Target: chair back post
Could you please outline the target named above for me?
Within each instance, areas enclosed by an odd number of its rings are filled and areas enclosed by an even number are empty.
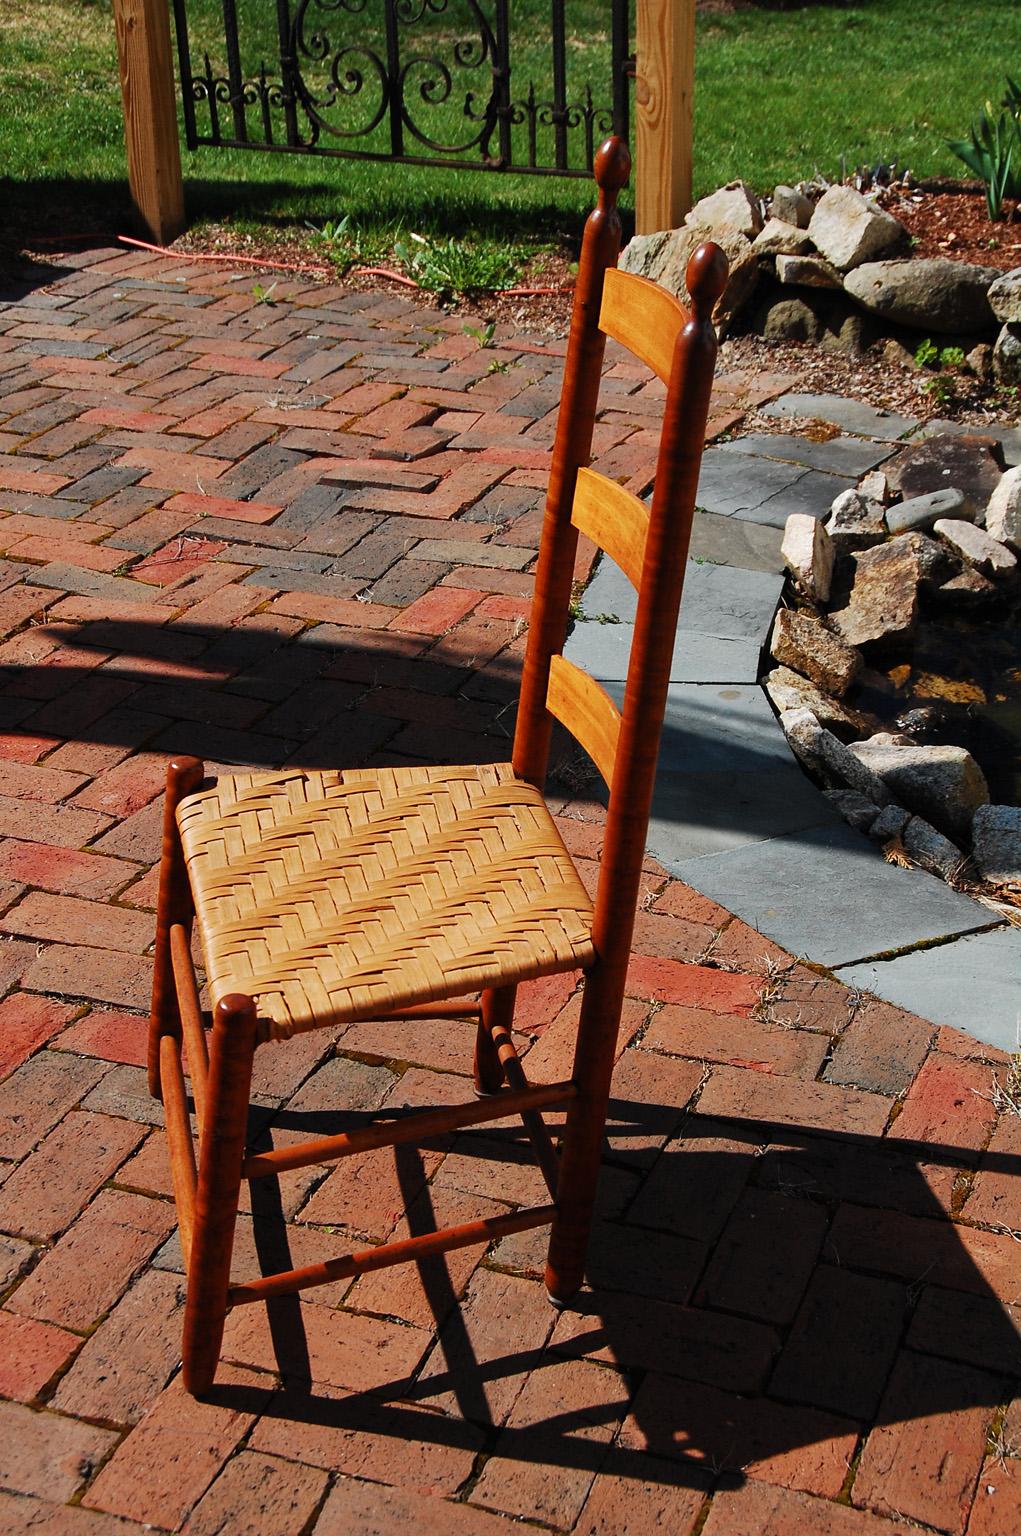
[[[629,667],[596,896],[593,938],[597,958],[586,976],[572,1076],[579,1093],[569,1112],[558,1183],[558,1216],[553,1226],[546,1270],[546,1287],[553,1300],[566,1303],[581,1284],[630,953],[682,584],[686,564],[717,344],[710,316],[728,275],[726,258],[718,246],[703,245],[689,263],[686,281],[693,300],[692,313],[675,342]]]
[[[585,225],[575,291],[557,430],[555,438],[519,702],[512,759],[515,774],[540,788],[546,775],[553,721],[546,708],[550,658],[562,650],[565,639],[579,532],[570,521],[578,469],[589,463],[606,337],[598,326],[605,270],[616,266],[622,239],[617,199],[630,174],[630,154],[622,138],[610,137],[599,147],[594,166],[599,198]]]
[[[711,315],[727,279],[728,265],[721,248],[708,242],[699,247],[687,265],[686,281],[692,300],[690,319],[680,330],[675,343],[642,570],[614,773],[611,787],[593,932],[600,968],[612,971],[622,987],[629,958],[682,590],[688,554],[717,347]]]

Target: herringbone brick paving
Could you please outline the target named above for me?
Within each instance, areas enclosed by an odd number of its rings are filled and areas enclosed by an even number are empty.
[[[903,1526],[988,1536],[1021,1527],[1021,1120],[1001,1092],[1010,1064],[968,1038],[857,995],[781,951],[649,862],[624,1024],[589,1292],[558,1316],[541,1291],[541,1234],[324,1289],[230,1319],[221,1384],[207,1405],[187,1400],[177,1380],[182,1279],[159,1107],[146,1096],[142,1066],[161,785],[166,755],[185,750],[218,762],[329,765],[506,756],[564,344],[504,326],[485,348],[455,318],[408,299],[279,281],[261,302],[247,274],[102,249],[61,261],[0,306],[0,664],[3,670],[0,820],[0,1529],[105,1536],[151,1528],[267,1536],[404,1531],[495,1535],[527,1527],[578,1534],[881,1536]],[[533,1199],[537,1180],[513,1131],[497,1129],[288,1175],[244,1205],[237,1268],[283,1267]],[[258,1056],[254,1131],[282,1144],[367,1115],[464,1096],[472,1042],[462,1021],[317,1032]],[[642,368],[611,354],[595,447],[599,468],[641,492],[652,471],[659,390]],[[577,1004],[570,977],[523,988],[519,1040],[536,1078],[568,1072]],[[566,788],[554,808],[583,873],[595,873],[599,809]],[[721,377],[710,429],[722,432],[784,381]]]

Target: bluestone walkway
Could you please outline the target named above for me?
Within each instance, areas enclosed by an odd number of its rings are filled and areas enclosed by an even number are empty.
[[[835,497],[921,430],[917,421],[837,397],[787,392],[762,408],[767,416],[822,419],[840,427],[843,435],[820,443],[798,434],[748,433],[706,450],[689,569],[683,598],[650,847],[669,870],[793,953],[832,970],[848,983],[1004,1049],[1016,1050],[1021,1019],[1021,930],[1006,925],[993,911],[923,871],[892,867],[869,839],[845,825],[802,772],[756,679],[783,585],[780,545],[785,519],[794,512],[825,518]],[[612,687],[625,673],[636,600],[628,580],[605,560],[584,595],[567,654]],[[1008,463],[1021,457],[1021,433],[1001,431]]]
[[[0,303],[0,501],[3,704],[0,773],[0,1530],[44,1536],[129,1536],[151,1530],[242,1536],[511,1536],[515,1533],[890,1536],[908,1526],[960,1536],[1007,1536],[1021,1525],[1021,1119],[1002,1052],[873,998],[804,963],[649,857],[630,976],[588,1290],[559,1316],[546,1303],[536,1236],[362,1279],[230,1319],[221,1386],[202,1406],[184,1397],[178,1373],[182,1280],[160,1107],[145,1095],[143,1055],[162,777],[169,752],[197,751],[213,762],[336,764],[506,755],[564,346],[509,331],[481,350],[462,322],[400,298],[281,283],[260,303],[251,274],[98,249],[39,271]],[[531,1201],[537,1182],[513,1133],[496,1129],[285,1179],[275,1206],[253,1201],[239,1229],[237,1271],[284,1266]],[[762,521],[701,519],[700,551],[730,529],[753,577],[730,602],[715,566],[700,567],[688,591],[692,634],[720,642],[680,647],[672,731],[694,716],[702,728],[672,787],[678,815],[695,805],[685,772],[744,797],[781,844],[806,791],[787,764],[784,792],[762,806],[751,786],[777,746],[754,686],[755,625],[777,590]],[[412,1029],[360,1024],[261,1053],[254,1095],[260,1134],[282,1142],[468,1093],[471,1043],[462,1021],[421,1021]],[[596,444],[599,466],[644,494],[651,472],[658,385],[614,354]],[[569,1073],[577,1002],[571,977],[522,989],[518,1040],[535,1079]],[[600,808],[568,789],[553,804],[586,879],[597,874]],[[713,408],[716,433],[784,382],[722,378]],[[743,856],[733,814],[708,811],[692,867]]]

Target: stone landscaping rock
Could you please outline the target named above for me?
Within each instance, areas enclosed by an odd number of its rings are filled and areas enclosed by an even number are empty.
[[[827,693],[841,698],[862,671],[861,654],[813,617],[787,609],[781,609],[777,615],[770,643],[771,654],[778,662],[809,678]]]
[[[986,509],[985,526],[989,536],[1021,552],[1021,466],[1017,466],[1006,471],[993,491]]]
[[[825,790],[822,797],[832,805],[846,822],[857,830],[868,834],[880,814],[880,808],[865,796],[853,790]]]
[[[936,594],[937,598],[948,607],[966,610],[980,607],[999,595],[994,584],[974,569],[969,569],[939,585]]]
[[[1016,268],[1011,271],[1005,272],[993,282],[988,292],[988,301],[993,314],[1002,323],[1021,323],[1021,268]]]
[[[781,714],[781,721],[791,747],[808,766],[823,774],[834,787],[843,787],[855,790],[880,807],[891,803],[893,796],[882,780],[830,731],[821,726],[810,710],[802,708]]]
[[[620,269],[650,278],[679,297],[683,303],[690,304],[685,278],[688,261],[700,244],[711,239],[721,246],[728,258],[729,272],[727,285],[714,310],[713,320],[723,335],[731,321],[752,295],[759,280],[759,265],[749,239],[741,232],[732,228],[687,221],[684,226],[676,230],[634,237],[621,254]]]
[[[775,298],[766,302],[757,312],[755,329],[769,341],[800,341],[815,342],[819,340],[824,328],[822,319],[814,307],[799,297],[786,298]]]
[[[775,187],[770,207],[770,212],[773,218],[786,221],[802,229],[807,229],[814,210],[814,205],[809,197],[797,189],[784,185],[779,185]]]
[[[785,666],[779,666],[764,676],[763,685],[772,703],[780,714],[801,709],[810,710],[819,723],[843,739],[849,740],[856,739],[869,729],[870,717],[849,708],[823,692],[811,681]]]
[[[819,253],[835,267],[846,272],[905,243],[907,238],[904,226],[891,215],[877,208],[853,188],[836,185],[827,190],[815,207],[809,226],[809,233]]]
[[[820,339],[823,351],[855,355],[863,353],[871,344],[874,338],[874,324],[869,317],[848,307],[842,315],[838,314],[824,330]]]
[[[908,821],[902,834],[902,841],[907,852],[918,865],[948,881],[956,876],[964,861],[961,850],[921,817],[915,816]]]
[[[944,490],[937,491],[909,499],[889,508],[886,514],[886,523],[892,534],[929,528],[940,518],[953,518],[974,520],[974,509],[962,491],[949,487]]]
[[[819,756],[823,769],[831,778],[860,793],[881,808],[892,801],[893,796],[882,780],[850,752],[849,747],[827,730],[823,730],[818,746]]]
[[[635,234],[621,252],[619,263],[621,269],[655,280],[655,275],[660,269],[665,259],[665,252],[676,232],[669,230],[665,230],[643,235]]]
[[[832,623],[850,645],[885,648],[902,643],[913,635],[917,621],[920,569],[917,555],[908,548],[879,545],[854,556],[856,567],[854,581],[847,607],[831,614]]]
[[[910,813],[896,804],[890,804],[882,809],[871,825],[869,835],[878,842],[885,843],[896,837],[901,837],[910,817]]]
[[[819,520],[806,514],[794,513],[787,519],[780,553],[786,566],[807,595],[824,603],[829,597],[835,553],[833,546],[825,529]]]
[[[1021,807],[1005,805],[984,805],[976,810],[972,824],[973,856],[978,871],[983,879],[999,884],[1021,885]]]
[[[896,338],[890,337],[885,341],[882,352],[883,360],[889,366],[915,372],[919,371],[919,366],[915,359],[915,353],[902,342]]]
[[[685,217],[685,223],[691,226],[709,227],[719,231],[739,234],[750,241],[764,228],[758,200],[743,181],[734,181],[701,199]]]
[[[889,552],[888,559],[901,554],[913,557],[917,561],[920,580],[931,588],[936,587],[956,573],[956,567],[945,546],[916,529],[890,539],[882,548]]]
[[[871,740],[852,743],[846,750],[879,777],[890,791],[890,796],[954,835],[966,838],[976,809],[989,801],[988,787],[981,769],[971,754],[959,746],[895,745]]]
[[[857,488],[858,493],[868,501],[874,501],[884,508],[890,504],[891,496],[889,482],[883,470],[876,469],[865,474],[859,482]]]
[[[872,733],[869,738],[874,744],[891,745],[903,745],[910,746],[915,744],[913,738],[905,731],[886,732],[880,731]]]
[[[860,491],[849,489],[839,494],[832,503],[830,516],[824,526],[838,553],[842,555],[869,548],[883,542],[887,532],[883,504]]]
[[[791,710],[811,710],[818,722],[842,740],[855,740],[868,729],[867,716],[847,707],[816,687],[814,683],[787,667],[776,667],[761,680],[777,714],[784,714]]]
[[[983,511],[1002,474],[1002,450],[994,438],[975,433],[957,434],[941,433],[921,440],[904,449],[884,465],[891,488],[907,499],[950,487],[960,489],[975,509],[977,518]]]
[[[801,255],[811,252],[812,243],[807,231],[774,216],[768,220],[752,243],[752,248],[758,256]]]
[[[818,758],[818,743],[821,738],[822,727],[812,711],[805,707],[799,707],[781,712],[781,723],[788,741],[803,759],[814,761]]]
[[[994,378],[1002,385],[1021,385],[1021,323],[1009,323],[1004,325],[998,336],[993,349],[992,364]]]
[[[994,316],[988,300],[988,291],[999,270],[942,258],[929,258],[897,261],[869,262],[848,273],[844,281],[845,291],[867,309],[889,321],[925,331],[963,333],[988,331],[994,325]]]
[[[986,576],[1005,576],[1013,572],[1017,565],[1016,556],[1004,545],[983,530],[968,522],[946,518],[936,521],[934,531],[971,566]]]
[[[659,280],[685,304],[690,307],[691,299],[685,283],[685,274],[690,257],[701,243],[712,239],[723,249],[728,259],[729,271],[727,284],[713,312],[713,319],[720,336],[725,335],[733,320],[753,296],[759,281],[759,264],[749,241],[744,236],[711,226],[691,226],[689,233],[693,237],[689,243],[680,242],[675,246]]]
[[[776,257],[776,272],[779,282],[784,285],[839,290],[844,286],[840,274],[833,265],[819,257],[795,255],[781,255]]]

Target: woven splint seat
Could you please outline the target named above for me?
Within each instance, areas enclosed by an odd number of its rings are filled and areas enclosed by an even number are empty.
[[[509,764],[462,767],[416,767],[373,770],[249,773],[220,778],[181,801],[177,814],[213,1006],[231,992],[254,998],[264,1035],[279,1038],[320,1026],[585,966],[592,960],[592,906],[539,791],[518,779]]]

